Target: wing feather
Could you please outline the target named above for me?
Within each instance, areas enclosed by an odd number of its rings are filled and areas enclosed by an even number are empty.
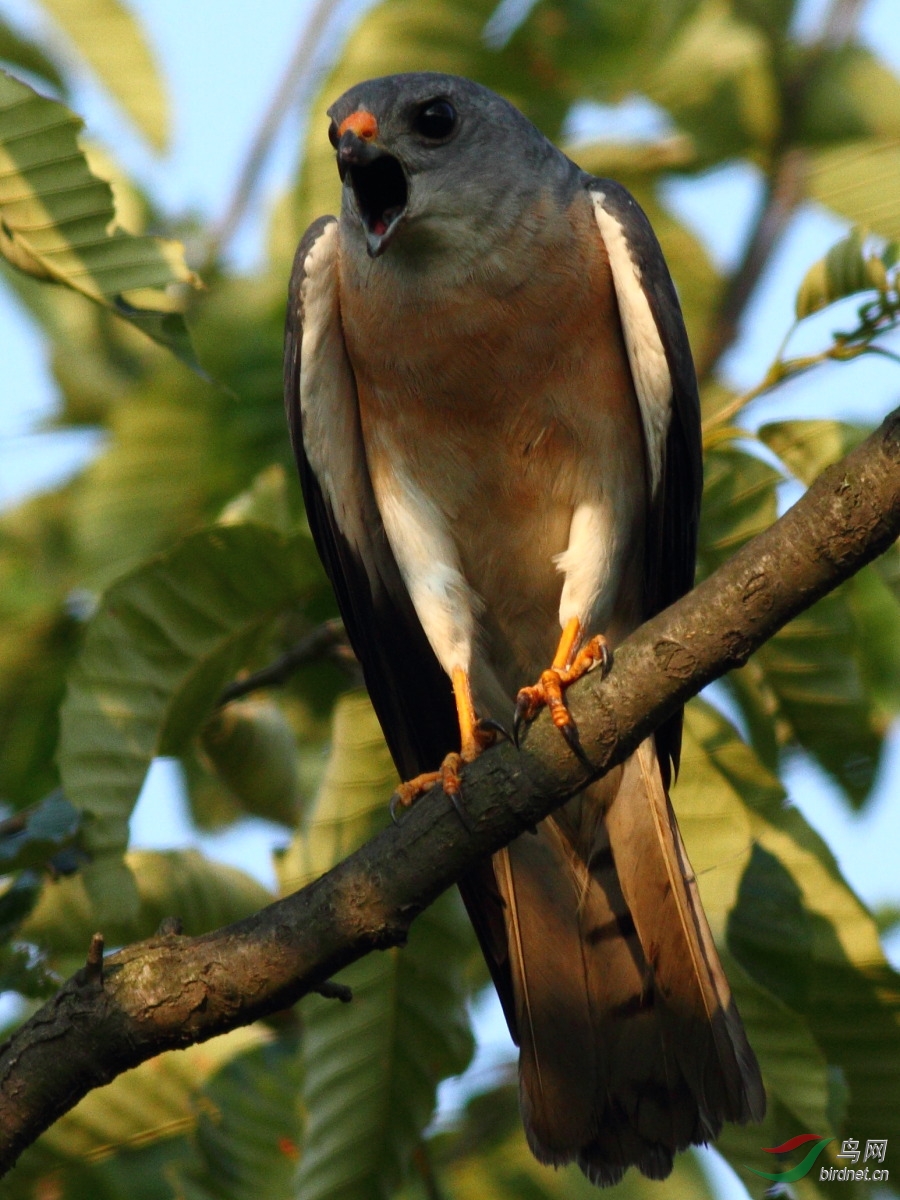
[[[389,545],[371,484],[359,419],[355,379],[343,339],[340,314],[338,270],[338,226],[334,216],[314,221],[300,242],[291,275],[285,337],[284,390],[288,423],[312,535],[333,587],[351,645],[361,665],[366,685],[400,776],[407,779],[436,766],[458,743],[458,728],[450,683],[426,638]],[[511,1027],[515,1031],[515,1014],[502,903],[489,859],[458,883]]]
[[[611,180],[589,178],[588,186],[600,234],[608,252],[629,357],[643,422],[651,488],[645,558],[644,619],[663,610],[693,587],[703,474],[699,400],[696,375],[677,294],[655,234],[637,202],[625,188]],[[681,739],[682,717],[680,711],[657,730],[656,739],[664,780],[668,784],[670,766],[677,770]]]
[[[456,721],[450,686],[422,631],[385,535],[369,477],[359,419],[355,380],[344,344],[340,318],[338,279],[338,224],[333,217],[323,217],[310,226],[299,245],[291,277],[285,343],[285,400],[288,422],[312,535],[331,581],[349,637],[399,771],[406,777],[435,766],[456,741]]]

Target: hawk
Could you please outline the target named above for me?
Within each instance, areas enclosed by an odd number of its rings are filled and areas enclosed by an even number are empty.
[[[620,184],[586,175],[508,102],[471,80],[416,72],[360,83],[332,104],[330,134],[343,184],[341,215],[318,218],[299,242],[290,287],[284,364],[287,414],[311,527],[398,771],[404,803],[437,777],[457,804],[460,765],[478,755],[514,712],[517,726],[545,703],[575,752],[581,748],[563,696],[566,686],[692,585],[702,476],[696,378],[678,300],[656,237],[634,198]],[[761,1119],[766,1105],[762,1082],[713,942],[667,792],[680,749],[681,715],[671,718],[628,759],[459,883],[519,1053],[520,1101],[528,1143],[542,1163],[574,1161],[598,1185],[614,1184],[631,1164],[653,1179],[668,1176],[677,1150],[715,1138],[725,1121]]]

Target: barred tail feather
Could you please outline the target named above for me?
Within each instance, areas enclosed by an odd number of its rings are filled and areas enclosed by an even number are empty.
[[[614,1184],[631,1164],[654,1180],[668,1176],[675,1152],[716,1137],[724,1121],[761,1120],[766,1104],[760,1075],[721,966],[650,739],[621,767],[590,788],[494,858],[494,876],[503,901],[516,1028],[520,1045],[520,1097],[528,1142],[539,1159],[556,1166],[574,1160],[596,1184]]]

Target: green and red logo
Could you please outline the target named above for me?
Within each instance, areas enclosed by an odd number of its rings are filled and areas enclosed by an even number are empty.
[[[771,1148],[763,1148],[765,1152],[776,1155],[785,1155],[805,1144],[809,1144],[809,1148],[801,1161],[791,1169],[776,1173],[763,1172],[751,1167],[746,1169],[768,1180],[780,1183],[788,1183],[796,1181],[807,1175],[824,1149],[835,1138],[812,1134],[801,1134],[790,1139],[779,1146]]]

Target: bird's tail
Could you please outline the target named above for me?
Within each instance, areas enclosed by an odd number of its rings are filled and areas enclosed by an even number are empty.
[[[520,1096],[528,1141],[539,1160],[557,1165],[574,1160],[597,1185],[614,1184],[631,1164],[653,1179],[667,1176],[676,1151],[715,1138],[725,1121],[761,1120],[766,1105],[761,1076],[725,979],[650,739],[620,768],[596,784],[494,858],[494,871],[504,907],[515,1020],[520,1046]]]

